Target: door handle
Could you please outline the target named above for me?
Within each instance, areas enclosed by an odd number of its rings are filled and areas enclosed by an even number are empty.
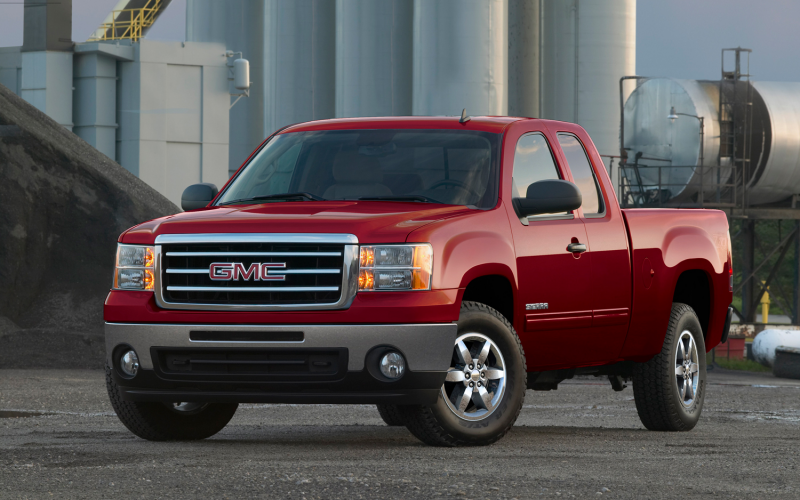
[[[570,243],[567,247],[567,251],[573,253],[582,253],[586,251],[587,249],[586,245],[581,243]]]

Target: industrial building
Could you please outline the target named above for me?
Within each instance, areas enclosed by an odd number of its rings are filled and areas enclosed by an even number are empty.
[[[187,0],[185,43],[146,40],[147,30],[169,6],[169,0],[121,0],[88,42],[71,42],[71,1],[25,0],[25,33],[22,47],[0,48],[0,82],[177,203],[183,187],[196,182],[224,183],[263,139],[284,125],[316,119],[357,116],[458,115],[464,107],[472,115],[513,115],[558,119],[582,124],[592,136],[601,155],[619,156],[619,78],[635,73],[636,0],[246,0]],[[248,90],[234,88],[233,60],[248,59],[251,84]]]

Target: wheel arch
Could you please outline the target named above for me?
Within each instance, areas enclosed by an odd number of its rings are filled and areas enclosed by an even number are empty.
[[[709,327],[712,308],[712,285],[711,280],[706,271],[699,269],[691,269],[682,271],[677,279],[674,289],[672,302],[684,303],[692,307],[695,312],[702,327],[704,339],[708,338]]]
[[[513,325],[514,319],[515,290],[507,276],[493,273],[494,274],[482,274],[471,278],[465,286],[461,299],[462,302],[467,301],[479,302],[495,309],[499,312]]]

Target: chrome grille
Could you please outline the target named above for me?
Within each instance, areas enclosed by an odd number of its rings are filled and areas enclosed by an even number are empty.
[[[358,243],[354,235],[236,234],[207,234],[203,235],[161,235],[156,240],[156,299],[161,307],[177,309],[236,309],[240,310],[301,309],[331,309],[348,307],[356,292]]]

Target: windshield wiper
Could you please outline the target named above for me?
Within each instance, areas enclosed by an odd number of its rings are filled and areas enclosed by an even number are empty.
[[[314,201],[325,201],[325,199],[319,196],[306,192],[295,192],[293,193],[287,193],[267,195],[258,196],[234,200],[226,202],[220,203],[219,206],[252,201],[271,200],[281,200],[306,199]]]
[[[433,199],[426,196],[420,195],[390,195],[388,196],[370,196],[360,197],[356,200],[363,201],[411,201],[418,202],[437,203],[441,204],[442,202]]]

